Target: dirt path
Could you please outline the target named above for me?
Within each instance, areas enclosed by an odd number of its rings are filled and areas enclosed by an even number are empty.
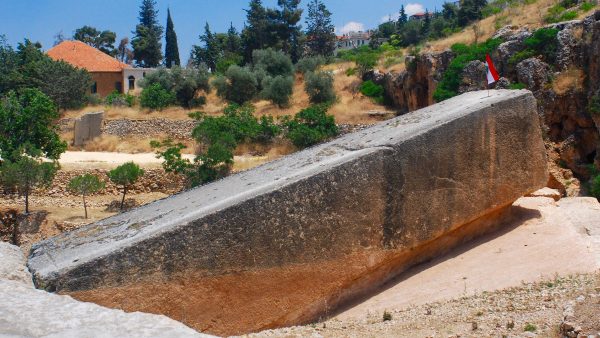
[[[111,169],[127,162],[132,161],[144,168],[160,168],[162,164],[163,160],[156,157],[156,153],[141,153],[133,154],[114,152],[102,152],[68,151],[61,155],[59,162],[63,170],[70,170],[91,168],[98,169]],[[244,156],[234,156],[234,171],[244,170],[277,158],[279,156],[254,156],[244,155]],[[187,154],[183,154],[182,157],[191,161],[194,159],[195,155]]]

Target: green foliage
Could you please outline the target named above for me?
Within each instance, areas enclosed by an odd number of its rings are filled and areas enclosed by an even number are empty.
[[[383,103],[384,99],[384,90],[383,86],[376,84],[373,81],[370,80],[363,82],[360,87],[360,90],[363,95],[373,98],[377,103]]]
[[[93,27],[87,25],[80,28],[76,29],[74,34],[73,39],[81,41],[93,47],[98,49],[107,54],[114,57],[118,53],[114,46],[116,38],[116,33],[108,30],[100,31]]]
[[[591,2],[583,2],[580,6],[580,10],[584,12],[588,12],[589,11],[595,7],[595,4]]]
[[[0,102],[0,157],[6,160],[17,161],[22,153],[35,157],[43,157],[55,160],[67,149],[67,144],[59,139],[58,128],[53,122],[59,117],[56,107],[49,98],[37,89],[24,89],[18,94],[14,92],[9,92],[6,98]]]
[[[326,103],[335,101],[336,97],[335,92],[333,87],[334,81],[333,74],[330,72],[326,72],[321,71],[317,72],[313,72],[309,73],[305,76],[305,90],[309,97],[311,103]]]
[[[588,109],[590,112],[591,113],[595,115],[600,115],[600,91],[593,96],[591,98],[588,105]]]
[[[7,191],[16,190],[20,196],[25,196],[25,213],[29,214],[29,197],[35,188],[46,188],[50,186],[56,173],[58,166],[56,162],[44,162],[25,155],[18,158],[14,161],[6,160],[0,167],[0,181]]]
[[[553,63],[556,58],[556,54],[558,49],[558,44],[557,35],[559,30],[552,28],[540,28],[534,32],[532,36],[524,40],[524,43],[528,50],[532,51],[536,55],[542,55],[547,62]]]
[[[596,176],[592,176],[591,180],[590,189],[590,194],[594,197],[600,200],[600,175],[594,175]]]
[[[522,83],[518,82],[516,83],[514,83],[510,84],[509,88],[513,90],[518,90],[527,88],[526,87],[526,85]]]
[[[318,55],[328,57],[333,55],[336,46],[337,40],[335,32],[335,27],[332,22],[331,17],[332,13],[327,9],[323,1],[319,0],[311,0],[308,5],[308,15],[306,20],[307,28],[306,35],[310,37],[306,43],[308,55],[314,56]],[[312,69],[307,71],[313,71],[317,68]],[[306,71],[301,71],[305,73]]]
[[[328,106],[324,104],[319,105],[314,105],[301,111],[295,115],[293,119],[287,118],[283,121],[288,131],[286,136],[291,140],[294,145],[300,148],[304,148],[323,141],[338,134],[338,129],[333,116],[327,114]]]
[[[383,315],[383,319],[384,323],[386,321],[391,321],[392,319],[392,314],[386,310],[387,311],[384,311]]]
[[[291,76],[282,76],[280,75],[273,78],[269,77],[263,79],[262,83],[262,87],[261,96],[265,99],[269,100],[280,107],[284,107],[288,105],[291,96],[293,92],[294,78]]]
[[[225,77],[217,78],[213,83],[217,89],[217,95],[222,97],[233,103],[242,104],[253,99],[258,92],[258,81],[255,74],[248,67],[241,67],[234,65],[227,70]]]
[[[535,56],[536,54],[537,53],[533,50],[528,48],[521,51],[517,52],[510,57],[508,61],[510,65],[515,65],[524,60]]]
[[[555,5],[549,8],[548,13],[544,19],[548,23],[555,23],[565,21],[569,21],[575,19],[578,15],[576,10],[566,10],[573,5],[573,3],[568,3],[563,2]]]
[[[280,133],[280,128],[275,125],[272,117],[262,116],[260,120],[253,115],[253,106],[245,106],[231,105],[226,108],[223,116],[208,116],[202,113],[194,113],[189,115],[199,121],[192,134],[197,142],[202,145],[199,155],[192,162],[182,157],[181,150],[185,149],[184,145],[180,143],[174,144],[172,140],[166,140],[161,142],[155,141],[151,142],[151,146],[157,150],[157,157],[164,159],[163,168],[168,172],[173,172],[185,175],[188,185],[192,187],[209,182],[224,176],[229,172],[233,163],[233,152],[238,144],[244,142],[267,142]]]
[[[155,83],[145,88],[144,88],[140,96],[140,102],[142,107],[144,107],[157,110],[161,110],[175,103],[176,99],[175,94],[163,88],[159,83]]]
[[[95,193],[105,188],[105,183],[100,180],[97,175],[87,174],[77,176],[71,179],[67,187],[67,189],[82,196],[83,200],[85,216],[86,220],[88,217],[87,206],[85,198],[87,195]]]
[[[357,71],[357,69],[353,67],[352,68],[348,68],[345,73],[348,77],[356,75]]]
[[[19,44],[15,52],[0,35],[0,97],[12,90],[19,91],[25,88],[37,88],[50,97],[60,109],[77,108],[83,105],[86,101],[88,89],[91,84],[91,78],[87,71],[76,68],[65,62],[59,61],[54,61],[41,51],[41,44],[28,41]]]
[[[163,57],[161,50],[162,46],[161,39],[163,31],[163,27],[158,22],[158,12],[155,0],[143,0],[140,8],[139,17],[140,23],[136,26],[135,35],[131,42],[133,49],[133,57],[138,66],[153,68],[160,65]]]
[[[538,329],[537,328],[534,324],[528,323],[527,323],[524,328],[524,331],[529,332],[534,332]]]
[[[456,56],[451,62],[444,74],[433,95],[433,96],[437,103],[457,95],[461,80],[464,67],[470,62],[474,60],[485,60],[485,55],[496,49],[501,42],[501,39],[490,39],[485,42],[480,44],[467,45],[463,44],[456,44],[451,47]]]
[[[253,53],[253,70],[264,70],[268,75],[273,77],[280,76],[292,76],[294,72],[294,68],[290,57],[281,51],[277,51],[270,48],[263,50],[255,50]]]
[[[138,165],[133,162],[127,162],[108,172],[107,175],[111,182],[112,182],[116,185],[121,186],[123,191],[123,195],[120,207],[122,211],[124,203],[126,194],[130,187],[134,184],[144,175],[144,171]]]
[[[177,37],[176,33],[174,29],[174,25],[170,13],[170,8],[167,11],[167,23],[165,37],[166,42],[165,51],[165,65],[168,69],[174,66],[180,66],[180,61],[178,45]]]
[[[486,0],[463,0],[457,14],[457,22],[460,27],[465,27],[470,23],[474,21],[479,20],[483,17],[482,13],[482,9],[486,6],[487,2]]]
[[[300,73],[305,74],[309,72],[315,72],[318,68],[326,63],[326,59],[320,55],[315,56],[307,57],[300,59],[296,65],[296,71]]]
[[[217,73],[221,74],[225,74],[227,70],[228,70],[230,66],[235,65],[239,66],[243,63],[243,59],[240,55],[236,54],[232,54],[227,57],[222,58],[218,61],[216,66],[217,68]]]
[[[127,107],[131,107],[135,105],[135,100],[136,100],[135,96],[128,94],[122,94],[116,90],[111,93],[105,98],[105,104],[110,106]]]
[[[209,92],[210,90],[209,79],[210,75],[205,67],[193,68],[182,68],[174,65],[170,70],[163,68],[149,74],[141,81],[141,86],[147,88],[155,84],[160,84],[160,86],[175,96],[177,103],[184,108],[190,108],[196,106],[200,101],[196,101],[197,95],[200,91]]]

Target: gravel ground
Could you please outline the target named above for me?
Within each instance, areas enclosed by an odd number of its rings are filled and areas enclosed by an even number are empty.
[[[592,274],[580,274],[532,283],[524,283],[520,286],[492,292],[486,292],[468,297],[463,297],[443,302],[437,302],[401,309],[388,309],[392,320],[383,321],[384,312],[369,313],[360,318],[340,320],[335,318],[311,325],[269,330],[244,337],[535,337],[561,337],[560,328],[564,318],[564,310],[575,303],[575,326],[583,327],[580,336],[600,335],[599,321],[588,318],[600,318],[600,272]]]

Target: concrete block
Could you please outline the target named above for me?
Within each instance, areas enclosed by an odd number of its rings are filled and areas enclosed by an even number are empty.
[[[74,125],[74,137],[73,146],[82,146],[88,141],[100,136],[102,132],[102,128],[103,122],[104,112],[93,112],[91,113],[87,113],[81,117],[75,120]]]

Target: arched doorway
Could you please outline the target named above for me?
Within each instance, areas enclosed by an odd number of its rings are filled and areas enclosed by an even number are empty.
[[[133,90],[135,90],[135,77],[132,75],[128,77],[128,82],[129,86],[128,86],[130,91]]]

